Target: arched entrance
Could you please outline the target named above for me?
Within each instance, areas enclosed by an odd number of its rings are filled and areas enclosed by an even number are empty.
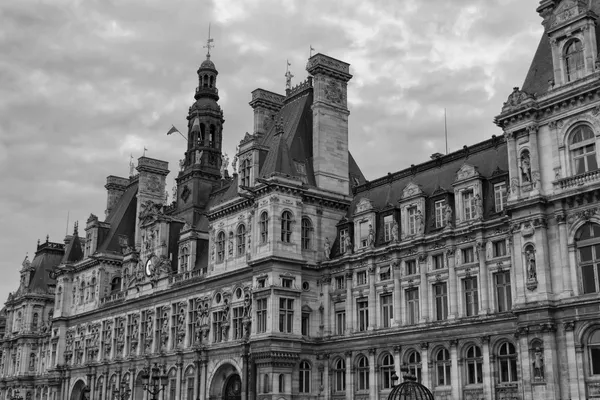
[[[138,374],[134,384],[134,400],[143,400],[144,396],[143,381],[142,376],[144,371],[140,371]]]
[[[83,380],[78,380],[73,387],[70,398],[70,400],[89,400],[90,391],[89,389]]]
[[[230,364],[225,364],[220,366],[214,374],[210,385],[209,394],[209,398],[217,400],[241,400],[242,388],[242,383],[240,375],[236,368]]]
[[[241,379],[238,373],[229,376],[226,381],[224,387],[222,398],[222,400],[241,400]]]

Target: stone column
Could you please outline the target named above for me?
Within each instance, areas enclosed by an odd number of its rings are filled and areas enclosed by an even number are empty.
[[[547,300],[553,291],[552,284],[550,263],[548,259],[549,255],[546,220],[541,219],[537,219],[532,222],[537,229],[534,235],[536,266],[536,271],[538,283],[538,300]]]
[[[351,271],[347,271],[345,275],[346,281],[345,279],[346,289],[346,335],[351,334],[354,329],[354,299],[352,293],[352,281],[353,275]]]
[[[353,380],[354,372],[354,367],[352,361],[352,351],[345,351],[346,377],[346,400],[354,400],[354,384]]]
[[[392,265],[392,274],[394,285],[394,300],[393,304],[394,316],[394,326],[402,326],[402,303],[401,276],[401,269],[399,261],[395,261]]]
[[[248,354],[247,347],[241,357],[242,361],[241,370],[242,379],[241,396],[241,400],[248,400],[248,383],[250,374],[249,371],[249,358]]]
[[[524,395],[524,400],[538,400],[533,398],[533,394],[531,388],[531,363],[529,354],[527,328],[520,328],[515,335],[517,339],[517,344],[516,348],[518,356],[518,360],[522,360],[518,365],[521,369],[521,382],[525,390],[523,391]]]
[[[329,355],[325,354],[323,358],[323,363],[319,365],[318,369],[319,377],[319,384],[318,389],[319,393],[324,393],[324,400],[329,400],[331,396],[330,370],[329,365]]]
[[[420,275],[420,284],[419,303],[421,309],[420,316],[420,323],[424,323],[429,321],[430,310],[429,305],[429,284],[427,278],[427,265],[426,261],[428,257],[424,255],[418,259]]]
[[[402,366],[401,353],[401,346],[397,345],[393,347],[394,367],[394,371],[399,378],[402,379],[401,377],[402,373],[401,374],[400,367]],[[395,383],[399,385],[399,382]]]
[[[512,266],[510,269],[511,287],[515,289],[515,300],[512,306],[524,304],[527,300],[526,295],[526,281],[525,268],[523,265],[523,240],[521,234],[518,233],[514,235],[514,244],[513,248],[514,250],[511,254],[511,260]],[[520,229],[519,225],[516,229]]]
[[[518,156],[516,148],[516,141],[514,137],[514,133],[510,132],[505,132],[505,136],[507,140],[507,150],[509,162],[509,175],[510,179],[509,186],[509,195],[508,200],[512,201],[516,200],[520,194],[519,181],[519,176],[520,172],[518,164]]]
[[[449,288],[448,289],[450,297],[449,312],[449,319],[456,319],[458,316],[458,299],[459,283],[457,282],[457,278],[455,268],[455,260],[454,256],[455,248],[446,250],[444,257],[444,262],[445,262],[449,272],[448,283]]]
[[[577,357],[574,338],[574,322],[565,322],[563,325],[564,329],[567,364],[568,378],[569,386],[568,390],[569,394],[568,398],[574,399],[578,399],[581,397],[578,383],[581,379],[578,373],[578,368]]]
[[[331,275],[327,273],[321,280],[322,284],[323,302],[323,308],[324,312],[323,317],[323,324],[321,332],[323,334],[320,336],[327,336],[331,335],[332,331],[331,327],[332,325],[332,314],[335,319],[335,313],[332,313],[332,307],[330,295],[331,281]]]
[[[176,377],[177,375],[176,391],[176,395],[178,399],[182,399],[183,397],[183,388],[182,390],[183,382],[183,362],[179,360],[176,364],[177,370]]]
[[[558,364],[559,362],[557,345],[555,335],[556,329],[555,325],[551,323],[547,323],[542,326],[542,335],[544,347],[543,352],[544,379],[546,383],[546,399],[559,399],[561,396],[560,378]]]
[[[420,344],[421,350],[421,360],[422,380],[422,384],[428,388],[432,388],[432,385],[430,377],[430,370],[431,364],[429,360],[428,350],[429,342],[424,342]],[[399,370],[396,374],[400,375],[402,374],[398,374]]]
[[[376,365],[376,349],[371,347],[368,351],[369,355],[368,357],[369,361],[369,395],[370,399],[374,400],[378,400],[378,396],[379,392],[377,385]]]
[[[453,399],[459,399],[460,397],[459,393],[462,386],[460,380],[458,361],[458,355],[457,348],[458,340],[452,339],[450,342],[451,371],[451,383],[452,387],[451,390]]]
[[[478,241],[475,246],[476,256],[479,263],[479,285],[481,293],[481,306],[479,311],[479,315],[485,315],[489,314],[489,297],[488,269],[485,260],[485,247],[482,241]]]
[[[108,389],[109,373],[109,368],[107,367],[104,372],[104,376],[102,388],[103,395],[105,399],[112,399],[112,393],[107,393]],[[102,398],[98,400],[104,400]]]
[[[581,378],[585,376],[585,372],[583,364],[583,360],[585,356],[583,347],[580,343],[575,345],[576,361],[577,375]],[[578,379],[577,382],[580,395],[584,396],[586,392],[586,384],[585,379]]]
[[[377,318],[377,309],[376,302],[377,304],[377,299],[375,291],[375,267],[372,265],[370,265],[368,270],[369,278],[369,292],[368,296],[369,308],[368,307],[369,313],[367,324],[368,323],[367,330],[371,331],[375,328],[380,326],[380,318]]]
[[[493,378],[491,365],[490,346],[489,348],[490,336],[485,336],[481,338],[482,346],[482,353],[483,363],[482,367],[483,377],[483,389],[484,399],[492,399],[492,386]]]
[[[573,296],[573,292],[571,276],[571,270],[568,257],[568,242],[566,221],[566,217],[563,210],[555,215],[557,223],[559,236],[559,245],[560,259],[559,270],[561,271],[560,276],[562,280],[563,297],[569,297]]]
[[[570,244],[572,245],[567,245],[568,261],[569,269],[571,276],[571,282],[572,282],[571,286],[573,295],[576,296],[580,295],[580,291],[577,270],[577,257],[576,248],[574,244]]]
[[[542,184],[539,157],[538,139],[537,137],[539,129],[538,124],[529,125],[526,129],[529,135],[530,148],[531,166],[530,165],[531,170],[532,184],[533,186],[531,195],[543,194],[543,186]]]
[[[197,397],[197,398],[201,400],[205,400],[206,398],[206,391],[207,369],[207,361],[204,357],[200,360],[199,377],[199,393]]]

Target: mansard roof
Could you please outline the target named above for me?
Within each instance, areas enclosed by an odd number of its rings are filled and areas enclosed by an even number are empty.
[[[123,235],[128,237],[131,245],[135,234],[137,201],[138,182],[134,182],[127,188],[115,206],[106,218],[105,223],[111,224],[108,232],[101,243],[98,244],[98,252],[112,252],[121,253],[121,246],[119,242],[119,236]]]
[[[46,293],[48,292],[48,285],[55,285],[55,280],[50,277],[50,272],[55,270],[62,261],[65,253],[65,245],[47,241],[37,246],[37,250],[31,264],[32,273],[30,279],[28,289],[29,292]]]

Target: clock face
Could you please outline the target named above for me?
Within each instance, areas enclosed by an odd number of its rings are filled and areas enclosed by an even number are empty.
[[[148,259],[146,263],[145,270],[146,275],[150,277],[153,273],[154,271],[153,259],[151,258],[149,259]]]

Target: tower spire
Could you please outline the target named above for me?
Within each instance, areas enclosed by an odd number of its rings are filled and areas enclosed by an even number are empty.
[[[209,23],[208,35],[207,44],[204,46],[202,47],[207,48],[207,56],[206,54],[207,59],[210,59],[210,49],[214,47],[214,44],[211,44],[215,41],[213,40],[215,39],[211,38],[211,24]]]

